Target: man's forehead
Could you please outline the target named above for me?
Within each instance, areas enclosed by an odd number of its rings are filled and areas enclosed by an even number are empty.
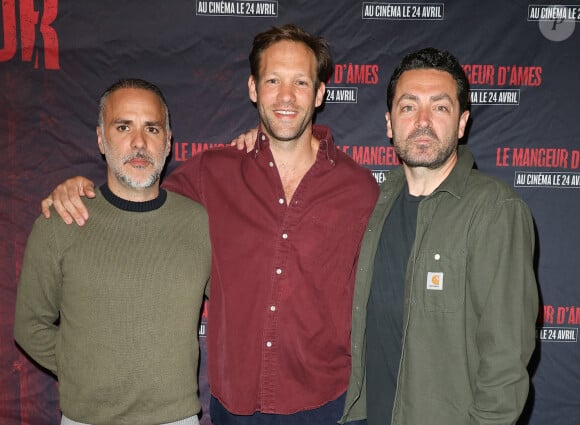
[[[436,85],[450,84],[455,85],[456,83],[453,77],[449,72],[433,68],[420,68],[403,71],[399,78],[399,82],[404,81],[402,82],[410,83],[408,82]]]
[[[276,62],[286,63],[290,66],[308,65],[307,71],[311,72],[312,68],[316,69],[316,57],[313,51],[303,42],[287,40],[280,40],[267,47],[262,53],[260,57],[260,67],[262,69],[268,65],[272,65]]]
[[[128,112],[139,113],[147,112],[149,114],[158,114],[163,118],[165,114],[164,105],[155,93],[143,89],[121,88],[111,93],[105,101],[105,113],[111,111],[124,110]]]
[[[401,75],[397,83],[396,90],[397,97],[408,96],[416,92],[427,93],[431,96],[443,97],[447,96],[454,100],[457,100],[457,83],[451,74],[447,72],[432,68],[416,69],[404,71]]]
[[[113,100],[117,102],[123,102],[136,101],[149,102],[161,105],[162,103],[156,94],[149,90],[138,88],[120,88],[110,93],[107,100]]]

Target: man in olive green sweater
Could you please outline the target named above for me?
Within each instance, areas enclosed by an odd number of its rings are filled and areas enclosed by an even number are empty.
[[[83,227],[69,226],[58,219],[37,219],[27,243],[18,290],[15,318],[15,340],[33,359],[58,377],[63,424],[199,424],[196,414],[200,411],[197,382],[198,350],[197,330],[204,290],[210,273],[210,248],[207,214],[202,206],[182,196],[159,189],[159,177],[170,150],[171,132],[167,105],[159,88],[145,81],[133,79],[116,82],[102,95],[97,132],[99,149],[107,161],[107,183],[101,186],[96,197],[86,202],[93,218]]]

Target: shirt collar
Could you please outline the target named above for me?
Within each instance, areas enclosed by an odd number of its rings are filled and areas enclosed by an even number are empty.
[[[312,127],[312,133],[320,142],[317,156],[317,160],[325,159],[331,167],[336,165],[336,150],[330,128],[326,126],[314,124]],[[257,139],[254,149],[254,158],[257,158],[260,153],[263,149],[269,148],[269,138],[260,125],[258,130]]]

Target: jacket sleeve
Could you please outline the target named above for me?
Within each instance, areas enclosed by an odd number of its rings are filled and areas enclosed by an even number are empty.
[[[474,392],[474,402],[469,411],[472,425],[495,424],[514,424],[520,415],[527,398],[529,387],[527,366],[535,347],[535,327],[538,311],[538,294],[533,265],[535,238],[533,222],[529,209],[521,199],[512,198],[498,202],[480,222],[473,243],[468,265],[469,286],[478,307],[477,315],[476,348],[479,354],[479,364]]]
[[[17,343],[38,363],[42,366],[57,374],[55,350],[58,327],[56,322],[59,317],[62,284],[60,263],[58,259],[58,248],[55,242],[54,233],[51,225],[52,219],[48,220],[40,216],[36,221],[27,242],[18,287],[15,311],[14,330],[14,336]]]

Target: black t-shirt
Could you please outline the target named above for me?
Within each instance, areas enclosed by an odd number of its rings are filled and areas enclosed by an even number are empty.
[[[416,230],[417,213],[420,201],[424,198],[410,195],[406,187],[398,197],[384,224],[376,254],[368,304],[366,329],[367,333],[366,365],[367,371],[367,425],[390,425],[393,405],[395,396],[401,351],[404,302],[404,286],[407,263],[414,241]]]

